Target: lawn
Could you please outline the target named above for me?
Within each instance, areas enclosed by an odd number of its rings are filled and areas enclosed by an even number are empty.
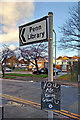
[[[7,76],[14,76],[18,77],[16,76],[23,77],[36,77],[45,78],[49,76],[47,74],[35,75],[37,74],[32,75],[34,74],[26,74],[14,73],[8,73],[4,75]]]
[[[69,79],[70,77],[70,75],[68,74],[64,74],[66,75],[63,75],[57,78],[62,79]]]
[[[8,79],[12,78],[23,77],[27,77],[38,78],[36,77],[41,78],[47,78],[48,76],[48,74],[38,74],[40,75],[32,74],[27,74],[13,73],[9,73],[5,74],[5,77],[4,78]],[[57,80],[65,80],[72,81],[76,81],[78,80],[74,77],[70,75],[72,74],[65,74],[67,75],[63,75],[57,78]]]
[[[3,78],[8,79],[13,79],[17,77],[13,76],[6,76]]]
[[[57,78],[59,80],[66,80],[73,81],[77,81],[76,77],[74,75],[74,77],[70,75],[72,74],[65,74],[67,75],[63,75]]]

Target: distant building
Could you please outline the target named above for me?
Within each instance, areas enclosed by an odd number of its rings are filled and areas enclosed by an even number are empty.
[[[39,69],[40,69],[45,67],[45,63],[47,67],[48,61],[48,60],[44,58],[42,59],[38,59],[37,61]],[[29,65],[29,70],[31,70],[37,67],[31,63]],[[33,61],[34,63],[35,65],[35,61]]]
[[[34,69],[35,68],[37,67],[34,65],[35,64],[35,62],[33,59],[32,62],[34,63],[33,65],[32,63],[26,60],[21,57],[20,59],[16,59],[16,56],[13,56],[9,58],[5,61],[5,65],[8,67],[10,67],[18,69],[30,70],[30,71]],[[73,67],[73,62],[76,61],[80,60],[80,57],[76,56],[71,57],[65,56],[61,57],[63,56],[59,56],[56,60],[56,68],[62,70],[64,72],[66,72],[70,70],[70,65],[69,64],[70,62]],[[39,69],[46,67],[48,68],[48,58],[46,59],[47,58],[41,59],[39,58],[37,61]],[[55,61],[53,58],[53,67],[55,67]]]
[[[64,57],[60,56],[56,59],[56,68],[60,69],[65,72],[68,71],[69,71],[70,68],[69,63],[70,61],[71,63],[72,66],[74,61],[78,61],[80,58],[80,57],[76,56],[71,57],[65,56]]]

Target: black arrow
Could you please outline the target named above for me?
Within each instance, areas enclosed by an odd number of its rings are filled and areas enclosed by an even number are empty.
[[[21,39],[22,37],[22,42],[26,42],[26,40],[24,36],[24,33],[26,28],[23,28],[22,30]]]

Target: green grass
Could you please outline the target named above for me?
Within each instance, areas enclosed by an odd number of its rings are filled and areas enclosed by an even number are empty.
[[[33,76],[30,74],[26,74],[14,73],[7,73],[6,75],[17,76],[24,77]]]
[[[71,76],[71,74],[65,74],[67,75],[63,75],[57,78],[59,79],[72,81],[77,81],[77,80],[75,76]]]
[[[48,77],[48,74],[43,74],[41,75],[34,75],[34,77],[37,77],[44,78]]]
[[[13,73],[9,73],[5,74],[5,77],[3,78],[9,79],[10,78],[23,77],[30,77],[35,78],[39,77],[40,78],[45,78],[49,76],[46,74],[38,74],[40,75],[32,74],[27,74]],[[67,75],[63,75],[57,78],[59,80],[67,80],[72,81],[76,81],[78,80],[74,77],[76,76],[72,76],[71,78],[71,74],[65,74]]]
[[[5,79],[13,79],[17,77],[11,76],[4,76]]]
[[[57,77],[63,79],[64,78],[68,78],[69,80],[70,75],[68,74],[64,74],[66,75],[63,75],[59,77]]]
[[[4,75],[13,76],[26,77],[36,77],[45,78],[49,76],[47,74],[39,75],[27,74],[14,73],[8,73]]]

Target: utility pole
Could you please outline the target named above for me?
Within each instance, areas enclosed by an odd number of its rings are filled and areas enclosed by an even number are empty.
[[[51,12],[48,13],[48,19],[49,17],[48,21],[49,19],[49,34],[48,47],[48,81],[53,81],[53,13]],[[48,111],[48,116],[49,120],[52,119],[53,119],[53,111],[51,110]]]

